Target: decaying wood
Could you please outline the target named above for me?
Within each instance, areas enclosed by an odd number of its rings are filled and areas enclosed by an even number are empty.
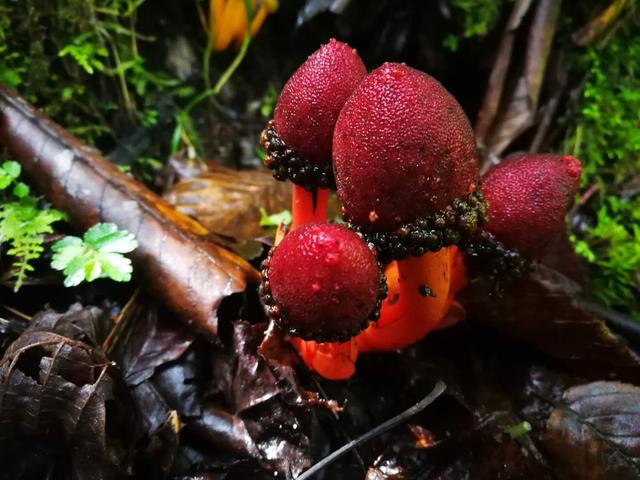
[[[560,11],[561,2],[557,0],[539,0],[536,4],[526,40],[527,44],[524,63],[520,69],[513,48],[518,30],[524,25],[522,21],[531,5],[531,0],[523,0],[516,3],[509,21],[506,27],[491,75],[476,127],[476,137],[489,159],[494,155],[500,156],[516,138],[533,124],[536,114],[542,85]],[[489,162],[484,159],[483,170],[487,167]],[[508,84],[511,77],[512,87]]]
[[[101,221],[115,223],[120,228],[135,234],[140,245],[132,255],[136,273],[153,294],[163,301],[185,321],[213,334],[217,332],[217,307],[226,296],[244,290],[247,282],[258,280],[258,274],[249,264],[224,248],[196,237],[209,233],[205,227],[176,210],[165,201],[128,175],[121,172],[98,152],[74,137],[8,89],[0,85],[0,143],[19,162],[35,186],[59,209],[66,212],[75,227],[84,230]]]
[[[487,136],[498,112],[504,89],[507,75],[512,58],[513,47],[515,40],[515,35],[531,5],[532,0],[518,0],[514,6],[500,43],[492,71],[490,75],[482,106],[479,112],[475,128],[476,135],[476,139],[479,145],[484,145]]]

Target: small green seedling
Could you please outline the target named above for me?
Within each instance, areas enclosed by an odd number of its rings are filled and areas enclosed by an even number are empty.
[[[109,278],[118,282],[127,282],[131,280],[132,268],[131,261],[122,254],[132,252],[139,244],[132,233],[120,231],[114,223],[98,223],[85,232],[83,238],[68,236],[55,243],[52,248],[54,253],[51,265],[54,269],[62,271],[66,277],[64,283],[66,287],[76,286],[84,281],[90,282],[100,278]]]

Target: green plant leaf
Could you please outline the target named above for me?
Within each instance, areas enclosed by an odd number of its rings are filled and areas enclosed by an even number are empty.
[[[105,275],[114,280],[120,282],[126,282],[130,281],[132,272],[133,271],[131,263],[129,259],[117,253],[101,253],[98,258],[102,269]]]
[[[260,208],[261,219],[260,220],[259,225],[266,228],[271,227],[277,227],[281,224],[289,225],[292,221],[291,212],[288,210],[284,210],[280,212],[272,214],[268,214],[264,208]]]
[[[100,278],[108,278],[120,282],[126,282],[131,279],[132,269],[131,261],[121,254],[130,252],[138,246],[133,234],[119,230],[115,224],[109,223],[99,223],[87,230],[82,238],[70,236],[64,238],[55,243],[52,248],[54,254],[52,260],[51,267],[56,270],[62,270],[66,277],[63,285],[68,287],[77,286],[83,281],[91,282]]]
[[[25,183],[21,182],[15,184],[12,193],[15,197],[20,198],[24,198],[30,194],[30,189]]]
[[[85,243],[96,250],[103,252],[127,253],[132,251],[139,245],[135,239],[134,235],[124,231],[119,231],[116,225],[111,223],[99,223],[87,230],[83,238]]]
[[[13,183],[14,180],[20,175],[21,169],[20,164],[14,161],[6,161],[0,165],[0,190],[3,190]]]

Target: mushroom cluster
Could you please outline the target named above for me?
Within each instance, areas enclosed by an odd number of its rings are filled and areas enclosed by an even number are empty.
[[[578,188],[581,170],[580,161],[561,155],[527,155],[506,160],[480,179],[474,135],[469,121],[455,98],[433,77],[402,64],[387,63],[368,74],[354,48],[333,39],[309,57],[286,84],[277,103],[274,116],[261,135],[261,144],[267,153],[264,165],[272,169],[275,179],[294,182],[291,229],[286,234],[282,231],[264,264],[261,294],[269,316],[289,337],[308,366],[329,379],[344,379],[353,374],[359,352],[397,350],[417,341],[433,330],[442,327],[462,309],[455,302],[455,293],[467,283],[467,263],[481,266],[492,275],[520,275],[554,237],[564,231],[564,217]],[[336,187],[345,225],[328,224],[326,214],[329,190]]]

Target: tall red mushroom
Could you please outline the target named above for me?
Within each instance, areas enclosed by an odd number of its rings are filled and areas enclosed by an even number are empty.
[[[332,39],[322,46],[307,59],[290,78],[282,90],[275,108],[274,117],[261,134],[261,143],[266,152],[265,165],[274,171],[274,178],[283,181],[289,179],[294,183],[292,207],[292,228],[309,223],[326,221],[326,212],[329,189],[334,187],[335,183],[332,167],[332,142],[335,123],[344,104],[355,88],[366,75],[366,68],[355,50],[345,43]]]
[[[466,242],[486,217],[485,202],[477,189],[478,181],[477,153],[473,132],[468,120],[456,100],[433,77],[402,64],[386,63],[371,73],[356,89],[343,108],[335,128],[333,158],[338,194],[343,204],[343,215],[378,250],[381,261],[397,261],[389,268],[390,294],[384,303],[380,321],[359,339],[364,349],[384,349],[401,348],[419,339],[435,327],[444,315],[449,304],[450,277],[453,256],[446,247]],[[387,329],[383,334],[375,334],[376,329]]]

